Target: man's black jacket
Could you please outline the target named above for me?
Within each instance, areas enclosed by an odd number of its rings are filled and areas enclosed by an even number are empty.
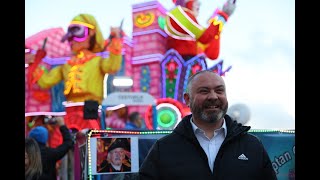
[[[244,126],[234,121],[227,115],[225,117],[227,129],[227,135],[219,151],[215,160],[213,174],[209,167],[206,154],[200,145],[193,131],[190,121],[191,115],[188,116],[184,117],[171,134],[159,139],[152,147],[140,168],[139,171],[140,180],[210,180],[273,180],[277,179],[268,155],[261,141],[255,136],[247,132],[251,128],[248,126]]]

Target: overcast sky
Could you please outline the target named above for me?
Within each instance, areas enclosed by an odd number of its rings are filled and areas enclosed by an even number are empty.
[[[224,59],[224,70],[229,66],[232,66],[231,70],[226,74],[225,78],[229,103],[229,107],[235,104],[242,103],[247,105],[251,115],[248,124],[254,129],[295,129],[295,17],[295,5],[293,0],[237,0],[237,8],[224,27],[221,37],[221,47],[219,59]],[[110,26],[118,26],[124,17],[123,28],[127,35],[131,36],[132,30],[132,5],[151,0],[119,0],[115,1],[99,0],[84,1],[80,0],[25,0],[25,38],[35,34],[43,30],[51,28],[62,27],[65,31],[72,18],[80,13],[88,13],[93,15],[97,20],[104,36],[108,38]],[[217,7],[221,7],[224,1],[220,0],[200,0],[201,4],[198,20],[201,25],[206,26],[206,21]],[[172,0],[157,0],[168,10],[173,7]],[[208,61],[209,66],[213,65],[218,61]]]

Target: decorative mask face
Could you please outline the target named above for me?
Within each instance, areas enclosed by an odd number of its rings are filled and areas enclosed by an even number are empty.
[[[91,36],[93,36],[95,31],[94,30],[94,26],[85,23],[83,24],[71,23],[68,28],[67,32],[63,37],[61,41],[63,42],[67,40],[73,52],[79,52],[83,50],[84,49],[88,49],[90,45],[90,40]]]
[[[68,27],[68,33],[70,34],[68,38],[68,41],[71,41],[71,39],[78,42],[82,42],[86,40],[87,39],[89,34],[88,31],[89,33],[88,27],[80,25],[72,24]]]

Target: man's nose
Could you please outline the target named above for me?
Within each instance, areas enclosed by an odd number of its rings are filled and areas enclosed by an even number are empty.
[[[208,95],[208,98],[211,99],[218,99],[218,97],[217,93],[213,90],[212,89]]]

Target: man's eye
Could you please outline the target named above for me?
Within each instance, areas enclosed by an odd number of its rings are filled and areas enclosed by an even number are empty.
[[[224,89],[219,89],[215,91],[218,93],[224,93],[225,92]]]

